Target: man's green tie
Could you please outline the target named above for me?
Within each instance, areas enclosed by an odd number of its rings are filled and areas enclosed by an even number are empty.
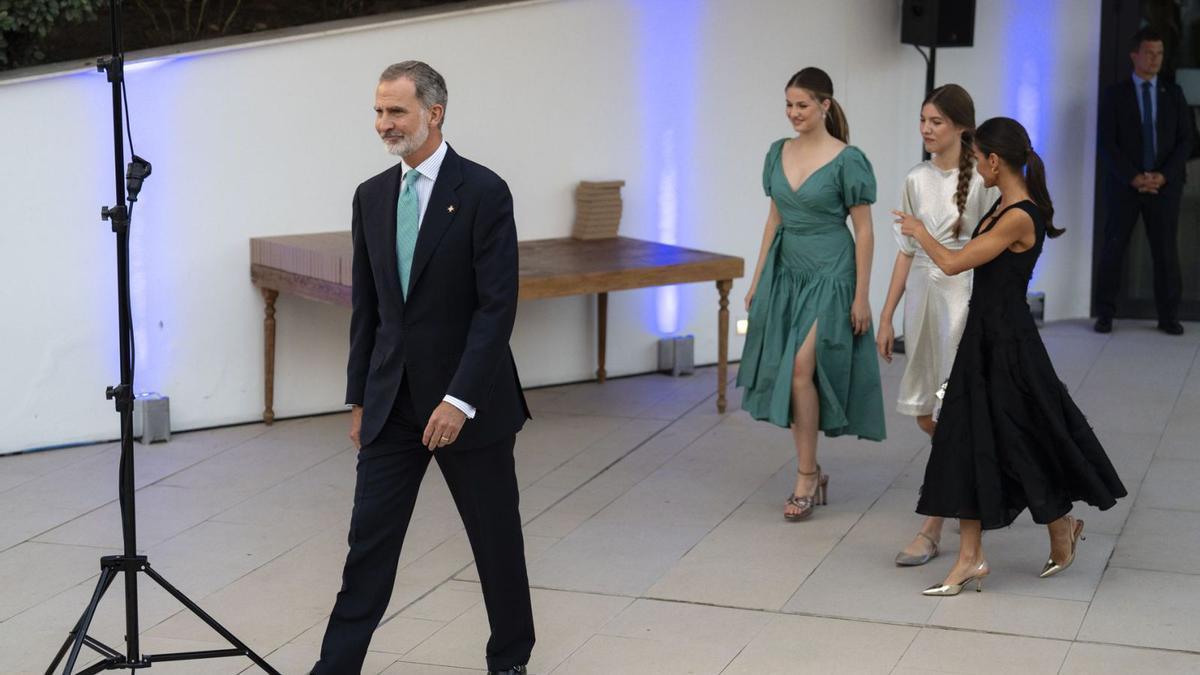
[[[419,203],[415,183],[421,174],[414,169],[410,169],[404,176],[402,189],[397,203],[396,240],[400,281],[403,295],[407,298],[411,267],[419,229]]]

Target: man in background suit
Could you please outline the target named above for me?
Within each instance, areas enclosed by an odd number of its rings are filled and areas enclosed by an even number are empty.
[[[1106,170],[1107,215],[1101,259],[1095,280],[1094,305],[1098,317],[1093,328],[1100,333],[1111,332],[1125,254],[1131,232],[1140,214],[1146,229],[1153,265],[1155,298],[1159,330],[1174,336],[1184,333],[1176,313],[1183,293],[1177,242],[1178,221],[1186,164],[1191,151],[1193,123],[1191,111],[1179,86],[1158,81],[1163,59],[1163,37],[1151,28],[1142,28],[1133,38],[1131,56],[1135,70],[1131,79],[1110,86],[1102,97],[1099,113],[1099,151]]]
[[[517,306],[518,254],[511,194],[505,182],[493,172],[458,155],[441,137],[448,95],[443,77],[427,64],[408,60],[385,69],[376,90],[375,127],[390,153],[401,157],[401,163],[359,185],[353,200],[353,249],[352,309],[346,402],[352,405],[351,438],[359,448],[356,488],[343,581],[325,633],[314,675],[349,675],[359,673],[372,636],[389,602],[402,545],[423,476],[432,457],[437,461],[464,523],[478,569],[491,630],[486,652],[489,673],[523,674],[535,639],[523,545],[514,462],[515,435],[529,416],[509,346]]]

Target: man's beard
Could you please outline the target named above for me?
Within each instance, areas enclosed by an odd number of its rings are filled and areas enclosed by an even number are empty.
[[[390,154],[402,157],[407,156],[419,148],[427,141],[429,133],[429,128],[423,115],[422,120],[415,135],[391,139],[385,139],[385,146]]]

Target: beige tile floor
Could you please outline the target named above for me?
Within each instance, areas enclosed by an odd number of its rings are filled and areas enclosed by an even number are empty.
[[[1061,322],[1043,330],[1056,365],[1104,441],[1132,495],[1107,513],[1081,506],[1090,533],[1072,570],[1052,580],[1036,579],[1047,550],[1045,532],[1026,517],[986,538],[993,569],[986,592],[945,599],[923,598],[918,591],[941,579],[955,550],[955,536],[947,531],[946,555],[924,568],[898,569],[890,561],[920,522],[912,512],[929,446],[912,421],[889,412],[889,441],[821,440],[821,462],[831,477],[830,502],[807,524],[786,523],[779,511],[795,471],[789,434],[738,413],[738,392],[732,390],[729,415],[715,414],[713,368],[681,379],[652,375],[529,391],[535,418],[519,436],[517,460],[538,637],[530,671],[538,674],[1005,673],[1200,673],[1200,419],[1200,325],[1181,338],[1162,336],[1143,323],[1123,322],[1112,336],[1093,335],[1085,322]],[[356,460],[345,434],[345,414],[178,434],[169,443],[136,448],[140,544],[160,571],[286,674],[306,672],[318,652],[325,617],[338,588]],[[108,444],[0,458],[0,674],[41,673],[92,591],[101,555],[117,552],[120,539],[115,483],[118,449]],[[418,504],[390,608],[372,644],[364,672],[392,675],[464,675],[481,669],[487,622],[469,548],[440,473],[430,470]],[[221,640],[159,589],[141,585],[142,646],[147,653],[218,648]],[[122,647],[121,582],[117,581],[97,616],[92,635]],[[244,658],[156,665],[153,672],[223,674],[255,671]],[[886,398],[894,397],[904,360],[883,367]]]

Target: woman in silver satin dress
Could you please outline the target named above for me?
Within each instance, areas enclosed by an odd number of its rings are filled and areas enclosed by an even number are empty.
[[[895,261],[887,298],[881,314],[876,341],[880,355],[891,363],[894,337],[893,314],[903,296],[905,300],[904,335],[907,362],[900,386],[897,409],[902,414],[915,417],[921,429],[932,436],[934,425],[933,415],[938,390],[949,374],[964,326],[971,292],[971,274],[946,276],[911,238],[901,235],[897,225],[896,236],[900,248]],[[921,107],[920,127],[925,149],[934,157],[915,166],[906,176],[901,211],[916,215],[940,243],[951,249],[962,248],[969,239],[974,226],[1000,195],[996,188],[986,188],[973,168],[971,136],[975,123],[973,100],[963,88],[952,83],[932,90]],[[942,518],[929,517],[912,543],[895,557],[897,565],[922,565],[937,555],[942,527]]]

